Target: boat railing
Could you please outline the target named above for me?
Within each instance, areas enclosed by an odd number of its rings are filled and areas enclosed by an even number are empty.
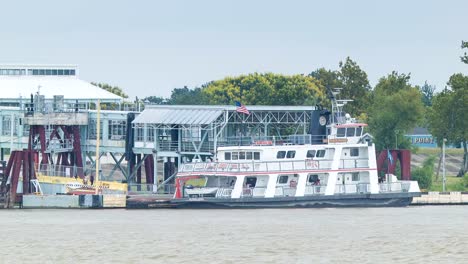
[[[400,192],[408,192],[410,187],[410,181],[400,181],[396,182],[386,183],[381,183],[379,184],[379,188],[381,193]]]
[[[275,196],[284,197],[290,197],[295,196],[297,188],[296,187],[284,186],[276,186],[275,192]]]
[[[217,146],[251,146],[290,145],[320,144],[324,144],[326,136],[322,135],[315,135],[305,134],[307,135],[302,135],[276,136],[245,136],[228,137],[224,139],[217,141]]]
[[[137,131],[135,139],[135,147],[141,147],[154,148],[158,151],[173,151],[194,152],[202,151],[203,152],[210,152],[217,147],[234,146],[270,146],[293,145],[318,144],[326,144],[327,140],[326,136],[320,135],[292,135],[280,137],[276,136],[270,136],[266,137],[262,136],[232,137],[223,138],[216,141],[211,140],[199,141],[195,141],[191,139],[183,138],[181,141],[177,140],[173,140],[168,136],[160,136],[155,140],[154,134],[150,134],[145,137],[144,133]]]
[[[230,198],[232,194],[233,188],[219,188],[216,194],[216,197],[219,198]]]
[[[369,184],[367,183],[359,183],[355,184],[337,184],[335,187],[335,193],[338,194],[350,194],[365,193],[369,193]]]
[[[275,171],[298,170],[325,169],[329,169],[332,161],[323,160],[319,161],[313,160],[303,160],[301,161],[280,161],[258,162],[245,162],[241,163],[225,162],[206,162],[188,163],[184,164],[179,168],[179,172],[202,172],[200,171],[209,172],[236,172]]]
[[[241,198],[248,197],[264,197],[267,187],[244,187],[241,193]]]
[[[350,159],[342,159],[341,158],[339,167],[340,169],[355,168],[367,168],[369,165],[369,161],[366,157],[366,159],[354,159],[348,158]]]
[[[306,185],[304,194],[305,196],[314,195],[324,195],[326,190],[327,185]]]
[[[178,172],[252,172],[267,172],[290,171],[313,170],[331,169],[332,160],[325,159],[317,160],[308,159],[306,160],[280,161],[248,162],[206,162],[186,163],[181,165]],[[357,159],[343,165],[340,169],[345,168],[365,168],[369,165],[366,159]]]

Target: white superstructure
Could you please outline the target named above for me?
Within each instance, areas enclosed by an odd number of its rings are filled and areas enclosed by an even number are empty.
[[[214,161],[208,162],[194,162],[183,164],[179,170],[176,181],[176,185],[179,189],[174,198],[227,198],[236,199],[248,197],[255,198],[305,197],[312,196],[358,195],[367,194],[373,195],[386,194],[415,193],[421,192],[416,181],[398,181],[396,177],[387,175],[379,177],[377,170],[375,146],[370,135],[364,132],[366,124],[358,123],[347,114],[340,116],[341,110],[346,101],[333,100],[333,112],[325,116],[325,121],[321,116],[319,121],[326,129],[324,134],[318,135],[290,136],[290,140],[278,142],[274,138],[253,141],[250,146],[241,146],[219,147]]]

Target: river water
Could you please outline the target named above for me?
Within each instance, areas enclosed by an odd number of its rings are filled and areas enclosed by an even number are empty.
[[[48,210],[0,210],[0,263],[429,263],[468,263],[468,206],[425,206],[400,208],[297,209],[211,210]]]

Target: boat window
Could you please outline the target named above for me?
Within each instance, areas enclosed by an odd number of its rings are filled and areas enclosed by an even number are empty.
[[[252,160],[252,152],[246,152],[246,159],[248,160]]]
[[[245,160],[245,152],[239,152],[239,160]]]
[[[316,157],[321,158],[325,156],[325,150],[321,149],[323,150],[317,150],[316,155]]]
[[[290,158],[294,158],[295,156],[296,151],[288,151],[287,154],[287,156],[285,157]]]
[[[352,176],[352,181],[359,181],[360,180],[359,173],[353,173]]]
[[[282,184],[286,184],[288,181],[288,176],[286,175],[282,175],[278,177],[277,183]]]
[[[260,160],[260,152],[254,152],[254,160]]]
[[[232,152],[232,160],[238,160],[238,152]]]
[[[278,151],[277,154],[277,159],[281,159],[285,158],[286,154],[286,151]]]
[[[316,174],[311,174],[313,175],[309,175],[308,180],[309,183],[317,183],[319,179],[319,176]]]
[[[306,157],[309,158],[314,158],[315,156],[316,150],[308,150],[307,155]]]
[[[231,153],[229,152],[225,152],[224,156],[225,160],[231,160]]]
[[[357,129],[356,127],[356,136],[361,136],[362,134],[362,127],[358,127]]]
[[[349,128],[347,128],[346,135],[347,137],[351,137],[355,136],[355,128],[353,127]]]
[[[337,137],[345,137],[345,130],[347,129],[343,128],[338,128],[337,131]]]
[[[359,149],[357,148],[351,148],[350,150],[350,154],[352,157],[356,157],[359,156]]]

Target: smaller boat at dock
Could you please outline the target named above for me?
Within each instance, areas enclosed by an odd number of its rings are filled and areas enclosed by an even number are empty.
[[[370,135],[364,132],[367,124],[358,122],[342,111],[347,101],[334,99],[335,91],[332,97],[332,112],[322,108],[312,111],[311,120],[311,130],[309,135],[292,135],[286,140],[277,140],[273,138],[253,140],[247,145],[218,147],[214,161],[197,161],[181,164],[175,180],[176,191],[171,203],[174,207],[181,208],[268,208],[323,207],[385,207],[406,206],[410,204],[413,198],[421,195],[417,181],[400,181],[393,175],[378,176],[375,146]]]

